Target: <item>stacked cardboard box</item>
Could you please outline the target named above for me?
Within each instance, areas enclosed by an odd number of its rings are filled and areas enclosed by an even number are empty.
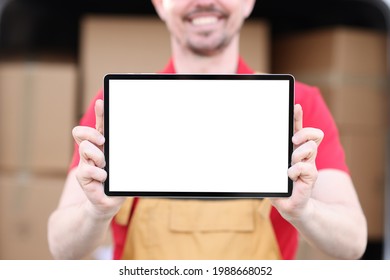
[[[245,22],[240,34],[240,53],[245,61],[247,62],[252,69],[259,73],[270,73],[271,57],[271,29],[270,25],[268,21],[264,19],[253,19]]]
[[[0,144],[0,222],[0,259],[50,259],[47,242],[47,218],[58,202],[63,187],[73,148],[73,142],[71,131],[76,122],[76,85],[77,79],[76,64],[71,58],[56,57],[29,59],[17,58],[0,61],[0,129],[1,133]]]
[[[9,259],[14,260],[23,259],[30,260],[39,259],[51,259],[47,239],[47,223],[50,213],[56,208],[64,182],[63,177],[49,176],[38,176],[31,173],[1,173],[0,182],[0,207],[1,211],[0,240],[0,259]]]
[[[80,66],[81,74],[82,110],[81,115],[85,110],[92,99],[103,86],[103,78],[108,73],[153,73],[162,69],[167,62],[170,55],[169,35],[163,23],[156,18],[136,18],[132,17],[87,15],[81,20],[80,27]]]
[[[0,150],[0,166],[1,170],[13,171],[24,169],[31,171],[43,173],[63,173],[67,170],[73,146],[72,141],[71,129],[75,123],[76,89],[76,68],[74,62],[38,61],[13,60],[0,63],[0,115],[2,136]]]
[[[345,151],[352,178],[368,221],[368,229],[369,239],[376,240],[383,238],[385,168],[386,142],[386,136],[389,126],[388,119],[389,89],[387,75],[387,41],[386,34],[378,31],[362,29],[341,27],[331,28],[281,36],[274,41],[273,72],[282,73],[292,73],[299,80],[319,87],[335,119]]]
[[[80,46],[81,90],[83,95],[82,102],[82,113],[88,106],[93,97],[103,86],[103,77],[108,73],[155,73],[163,69],[170,57],[171,52],[170,45],[170,36],[165,25],[157,16],[137,18],[131,17],[86,15],[82,20],[80,26],[81,41]],[[240,41],[243,58],[258,72],[268,72],[270,63],[269,48],[269,24],[264,20],[251,20],[246,23],[242,32]]]

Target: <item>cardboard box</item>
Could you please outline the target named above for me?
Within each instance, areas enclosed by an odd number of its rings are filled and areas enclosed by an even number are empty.
[[[48,219],[51,214],[57,207],[66,179],[65,175],[61,176],[36,175],[28,172],[1,172],[0,178],[0,259],[9,260],[51,260],[52,256],[49,250],[47,233]],[[109,231],[102,245],[83,259],[87,260],[112,259],[112,233]]]
[[[34,176],[30,173],[0,173],[0,259],[17,260],[53,259],[49,251],[47,235],[47,223],[50,214],[57,206],[63,187],[65,181],[65,177]]]
[[[349,78],[341,75],[336,78],[329,76],[310,80],[310,84],[314,84],[319,87],[321,93],[331,112],[338,126],[343,127],[345,126],[359,128],[371,127],[384,128],[389,127],[389,101],[390,91],[387,82],[382,79],[367,81],[349,80]]]
[[[73,150],[73,142],[71,131],[76,122],[75,108],[76,110],[76,67],[74,62],[37,60],[38,61],[17,60],[13,61],[5,61],[0,64],[0,129],[1,133],[0,144],[0,169],[9,171],[24,170],[45,173],[63,173],[67,170]]]
[[[361,130],[349,129],[345,127],[340,131],[341,142],[345,150],[346,160],[349,167],[351,176],[364,212],[366,216],[368,225],[368,235],[369,239],[376,240],[382,238],[384,233],[384,211],[386,167],[387,141],[385,130],[369,129]]]
[[[92,99],[103,86],[103,78],[108,73],[137,73],[141,72],[148,73],[154,73],[164,68],[170,56],[170,37],[164,23],[156,17],[137,18],[122,16],[101,16],[91,15],[82,18],[80,26],[80,65],[81,69],[82,109],[81,115],[89,105]]]
[[[274,40],[273,47],[273,66],[272,71],[275,73],[287,73],[298,74],[306,76],[314,75],[315,76],[341,73],[349,76],[370,77],[385,77],[387,69],[387,59],[388,55],[387,44],[387,33],[368,29],[344,27],[334,27],[314,30],[280,36]]]
[[[165,25],[157,16],[145,17],[109,16],[86,15],[81,21],[80,27],[81,41],[80,45],[81,83],[81,89],[83,94],[82,109],[80,116],[84,112],[99,89],[103,88],[103,77],[108,73],[155,73],[163,69],[171,56],[170,36]],[[251,20],[246,23],[242,31],[240,43],[243,57],[254,70],[260,72],[269,72],[270,57],[269,52],[269,24],[264,20]]]
[[[265,19],[250,19],[245,22],[241,31],[240,36],[240,53],[245,61],[246,61],[253,70],[259,73],[269,73],[271,64],[271,33],[270,26],[269,22]]]
[[[388,125],[389,97],[390,88],[387,73],[387,35],[383,32],[357,28],[337,27],[333,28],[320,29],[281,36],[274,41],[273,58],[273,73],[292,73],[296,79],[302,82],[319,87],[326,102],[335,119],[338,126],[355,126],[359,127],[370,126],[384,127]]]

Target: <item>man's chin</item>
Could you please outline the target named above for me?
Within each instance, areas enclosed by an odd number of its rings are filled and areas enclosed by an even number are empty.
[[[191,44],[189,47],[193,53],[194,53],[200,56],[212,56],[217,54],[223,51],[227,46],[228,45],[223,42],[222,42],[218,44],[203,45],[199,45]]]

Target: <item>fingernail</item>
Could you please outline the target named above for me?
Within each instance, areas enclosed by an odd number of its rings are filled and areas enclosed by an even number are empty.
[[[292,137],[292,142],[296,143],[298,139],[297,138],[295,135]]]
[[[105,142],[105,137],[104,136],[100,136],[99,139],[99,143],[102,144]]]

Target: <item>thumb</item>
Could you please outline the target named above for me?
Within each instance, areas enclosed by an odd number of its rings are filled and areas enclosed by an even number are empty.
[[[303,112],[302,108],[300,104],[295,104],[294,107],[294,134],[299,131],[303,128]]]
[[[104,135],[104,101],[100,99],[97,99],[95,103],[95,110],[96,124],[95,128],[103,135]]]

